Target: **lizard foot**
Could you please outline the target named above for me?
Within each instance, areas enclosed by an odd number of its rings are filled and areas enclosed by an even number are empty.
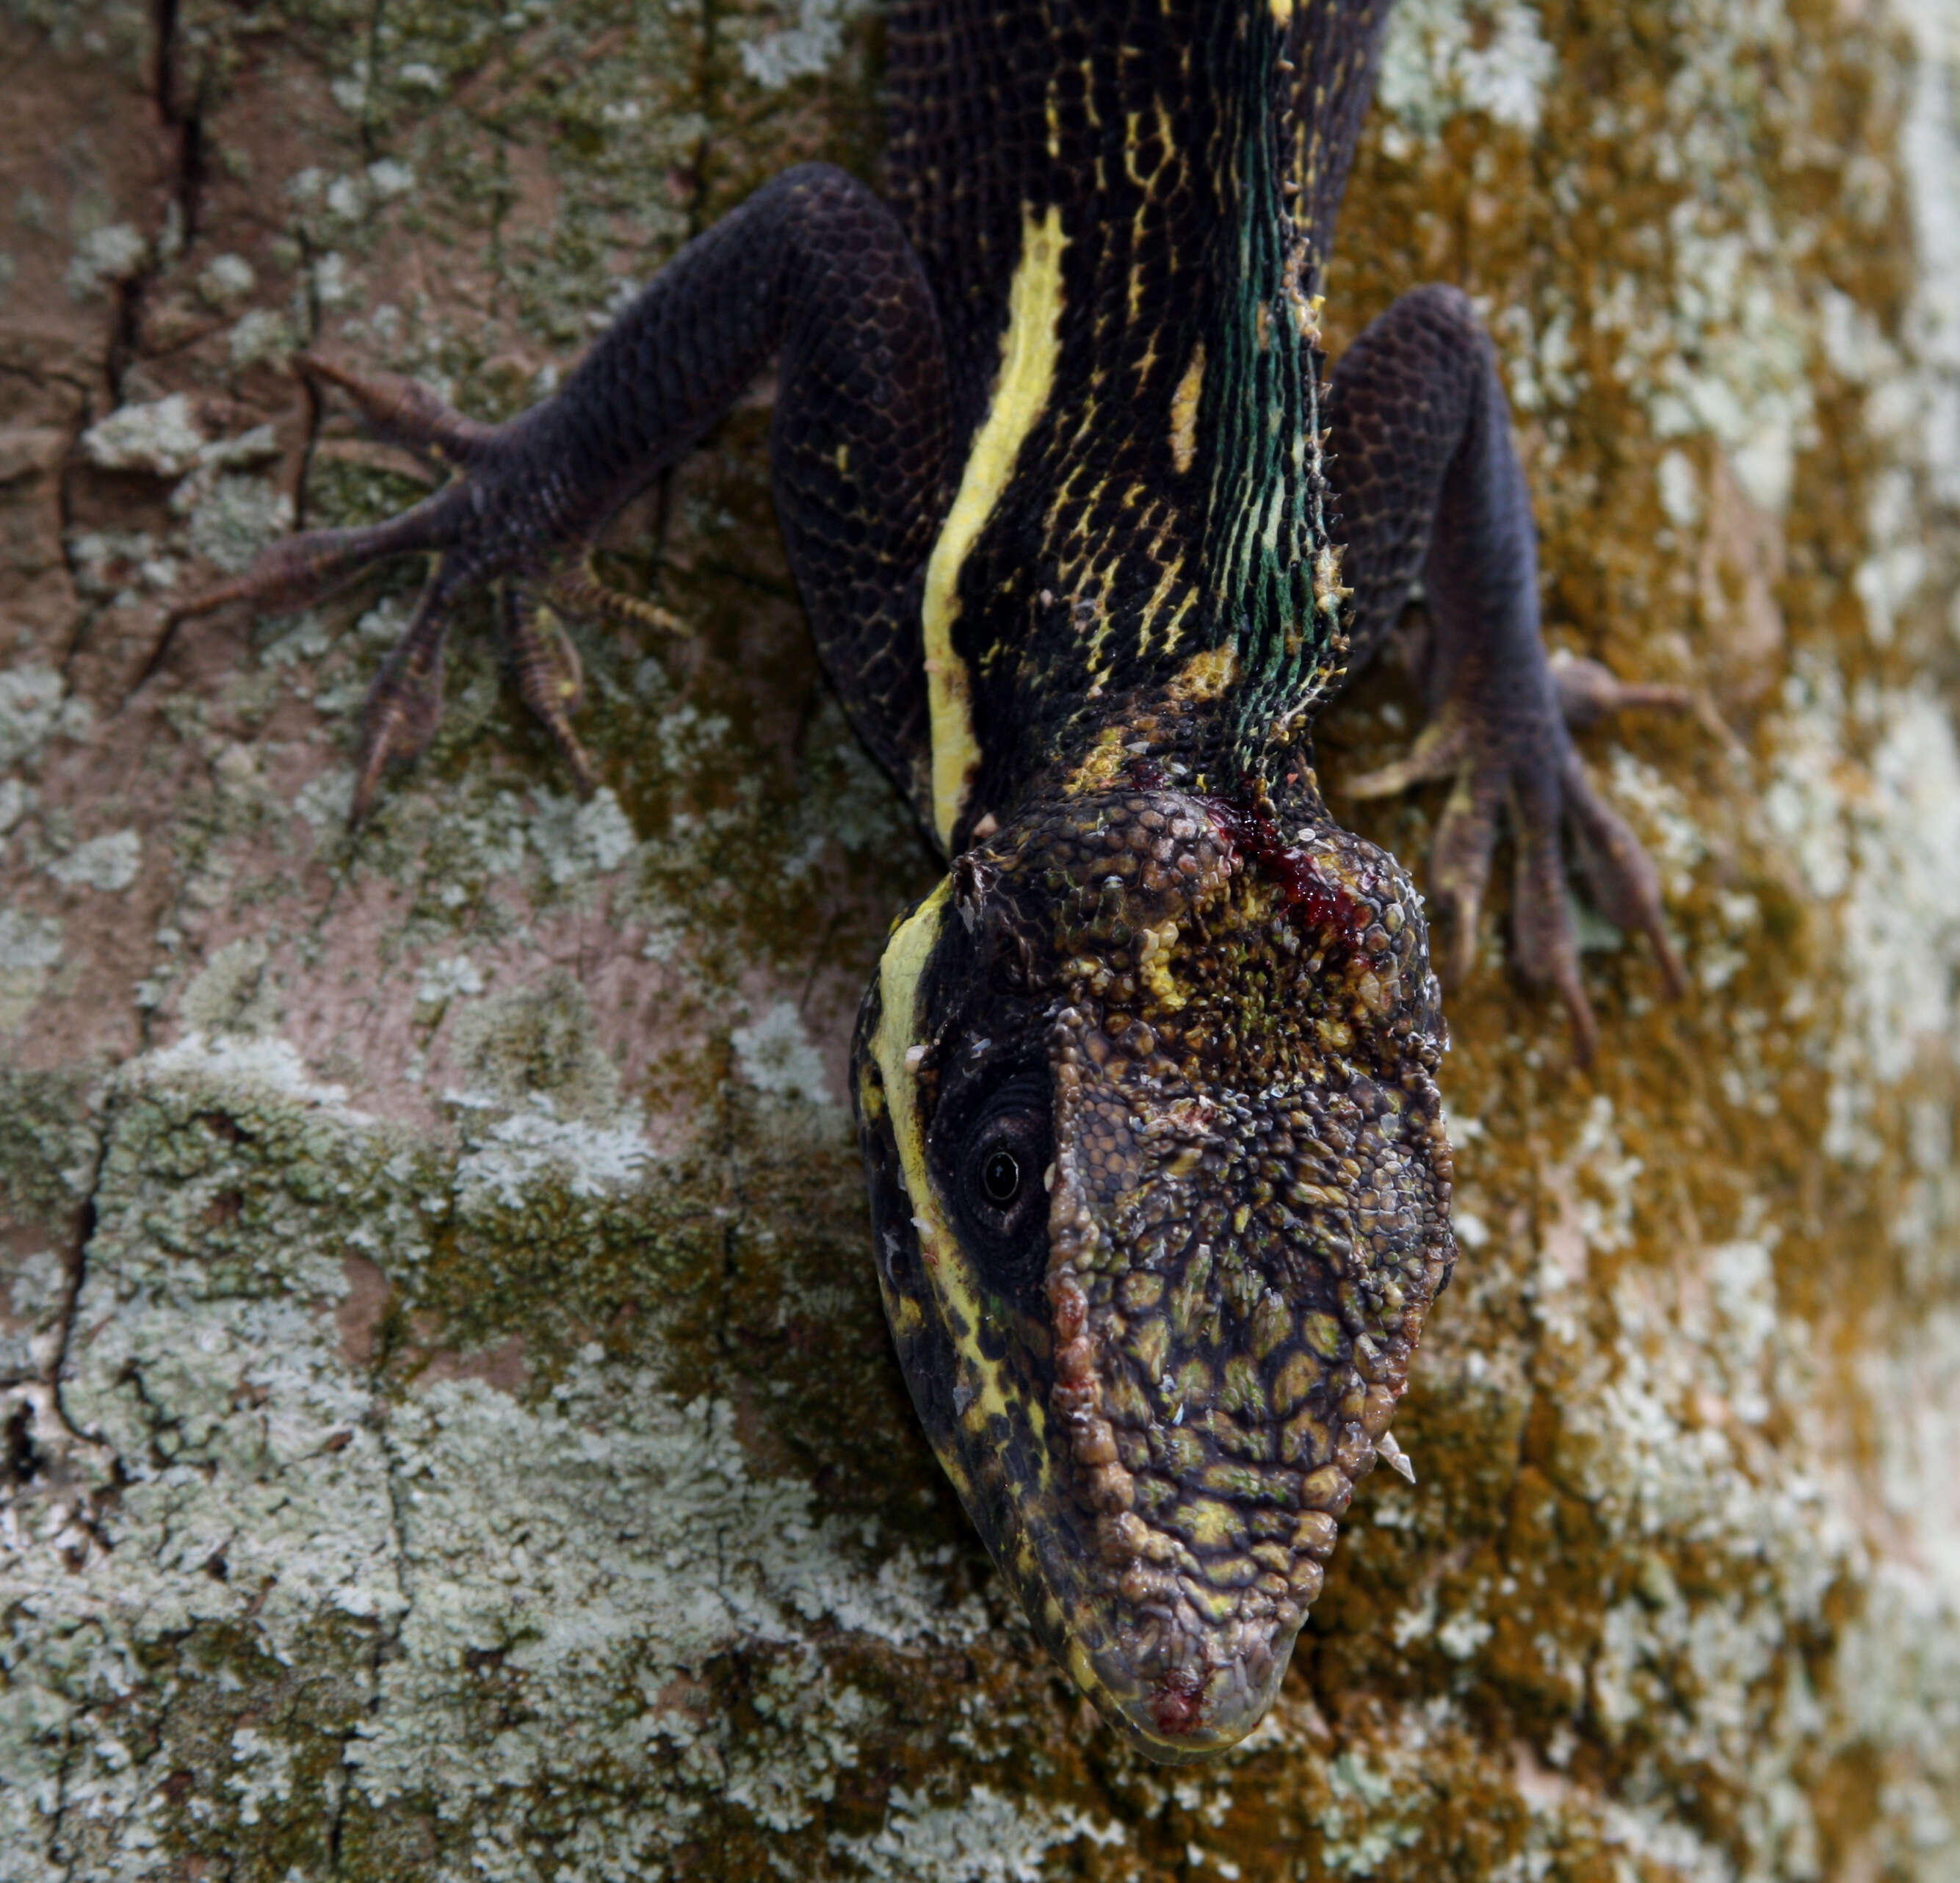
[[[457,473],[449,485],[397,517],[367,527],[305,531],[271,545],[242,574],[187,599],[171,609],[142,678],[157,671],[180,623],[239,603],[275,612],[309,606],[380,561],[400,554],[429,553],[434,565],[409,625],[372,684],[362,710],[350,821],[361,821],[388,767],[414,760],[428,746],[441,717],[447,622],[455,603],[466,590],[495,580],[501,588],[496,620],[504,662],[524,702],[559,749],[582,796],[594,788],[593,769],[571,724],[583,695],[580,663],[558,612],[594,616],[612,625],[684,633],[683,625],[665,609],[606,585],[592,568],[589,537],[554,546],[527,507],[510,428],[486,426],[455,413],[419,383],[390,375],[358,375],[308,355],[294,363],[311,383],[336,386],[348,394],[376,434]]]
[[[1391,795],[1427,781],[1449,779],[1452,787],[1431,848],[1430,892],[1452,920],[1449,974],[1459,986],[1470,975],[1500,824],[1507,814],[1516,842],[1512,918],[1512,956],[1526,982],[1556,991],[1570,1015],[1577,1060],[1589,1065],[1597,1048],[1597,1027],[1582,982],[1577,929],[1566,889],[1564,833],[1570,833],[1577,867],[1599,910],[1617,927],[1647,936],[1671,996],[1685,989],[1682,966],[1665,930],[1659,873],[1634,834],[1592,784],[1567,730],[1625,708],[1685,710],[1694,703],[1686,689],[1621,683],[1599,663],[1562,657],[1551,662],[1551,698],[1535,706],[1482,700],[1467,686],[1454,690],[1403,759],[1347,782],[1349,795],[1363,799]]]

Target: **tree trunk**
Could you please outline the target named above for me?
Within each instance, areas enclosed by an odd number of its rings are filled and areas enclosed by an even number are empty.
[[[189,623],[146,680],[166,604],[288,525],[374,517],[416,495],[412,467],[295,390],[288,349],[422,375],[486,418],[536,398],[637,278],[788,162],[819,155],[877,174],[878,24],[861,1],[0,0],[5,104],[0,250],[0,1383],[8,1388],[0,1535],[0,1878],[1953,1878],[1960,1869],[1960,1191],[1953,1175],[1959,931],[1960,0],[1402,0],[1330,285],[1335,345],[1419,281],[1468,288],[1497,334],[1539,505],[1550,634],[1627,675],[1694,686],[1701,711],[1596,730],[1587,758],[1659,861],[1691,991],[1667,1003],[1649,953],[1589,913],[1587,974],[1604,1034],[1597,1071],[1574,1071],[1559,1013],[1510,979],[1497,934],[1449,1004],[1462,1259],[1397,1427],[1418,1477],[1367,1480],[1271,1722],[1216,1765],[1173,1776],[1125,1751],[1052,1670],[993,1576],[915,1426],[882,1325],[843,1078],[851,1013],[892,914],[931,880],[931,861],[818,676],[769,515],[765,386],[611,536],[614,575],[657,596],[688,631],[660,641],[576,626],[602,791],[583,806],[476,634],[460,638],[441,735],[357,836],[344,829],[352,717],[418,579],[403,566],[300,617]],[[1360,808],[1339,783],[1400,749],[1421,707],[1391,670],[1369,678],[1323,735],[1335,807],[1419,867],[1441,797]]]

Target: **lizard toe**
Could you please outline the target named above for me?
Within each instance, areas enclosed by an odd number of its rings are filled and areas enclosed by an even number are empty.
[[[1691,689],[1675,685],[1622,682],[1601,663],[1558,649],[1549,654],[1548,661],[1562,717],[1568,729],[1581,730],[1611,714],[1625,711],[1688,711],[1698,703]]]
[[[1626,708],[1693,708],[1696,700],[1685,687],[1624,685],[1598,662],[1567,657],[1552,660],[1552,685],[1522,713],[1468,669],[1404,758],[1346,782],[1350,797],[1380,797],[1444,777],[1453,781],[1429,853],[1429,894],[1451,922],[1444,971],[1449,985],[1465,985],[1476,967],[1477,934],[1500,830],[1508,822],[1517,848],[1511,908],[1511,957],[1526,984],[1557,992],[1572,1021],[1572,1044],[1580,1064],[1592,1062],[1600,1035],[1580,972],[1578,930],[1565,883],[1568,853],[1601,912],[1618,929],[1647,936],[1670,996],[1685,991],[1681,962],[1667,934],[1658,870],[1632,830],[1593,787],[1567,728]]]
[[[571,720],[584,700],[582,670],[577,650],[555,612],[514,582],[505,584],[500,600],[499,622],[505,660],[525,704],[549,733],[570,768],[581,797],[590,797],[596,787],[596,776],[590,759],[574,731]]]
[[[1596,1055],[1599,1031],[1583,982],[1577,926],[1566,885],[1566,867],[1560,837],[1558,797],[1534,792],[1513,801],[1516,830],[1512,915],[1512,957],[1517,971],[1528,984],[1556,991],[1567,1010],[1572,1029],[1574,1058],[1581,1067],[1590,1066]]]
[[[1430,894],[1452,922],[1448,978],[1457,987],[1466,984],[1474,970],[1478,930],[1499,832],[1503,781],[1466,762],[1459,767],[1449,799],[1438,825],[1430,851],[1428,873]]]
[[[240,574],[180,601],[165,615],[167,638],[183,622],[240,603],[276,612],[309,606],[372,565],[391,556],[441,549],[454,539],[463,507],[453,490],[436,494],[399,515],[371,526],[309,531],[281,539],[269,546]]]
[[[1685,991],[1685,978],[1679,958],[1666,931],[1659,871],[1633,832],[1594,788],[1576,751],[1567,751],[1561,769],[1561,794],[1581,874],[1602,914],[1622,930],[1643,934],[1652,946],[1669,995],[1679,998]]]
[[[323,385],[335,386],[348,396],[375,436],[441,464],[465,467],[492,455],[498,428],[469,419],[453,410],[420,381],[387,373],[359,374],[305,351],[294,356],[294,368],[317,390]]]
[[[1395,795],[1422,784],[1452,777],[1462,767],[1469,749],[1471,728],[1465,716],[1453,709],[1453,703],[1446,705],[1418,736],[1410,749],[1402,759],[1347,781],[1348,795],[1363,800]]]
[[[649,629],[668,637],[687,636],[692,632],[687,624],[667,609],[606,584],[596,574],[589,555],[568,561],[549,582],[546,593],[569,612],[588,616],[614,627],[630,629]]]
[[[413,617],[371,685],[362,710],[349,823],[356,827],[365,819],[383,773],[393,765],[410,762],[428,749],[439,723],[442,702],[448,608],[465,583],[440,568],[423,591]]]
[[[438,493],[396,517],[373,526],[310,531],[281,539],[266,549],[243,573],[179,601],[165,613],[163,628],[135,684],[140,688],[161,669],[183,624],[236,604],[247,604],[269,612],[290,612],[313,604],[376,563],[395,555],[441,549],[454,539],[463,510],[453,490]]]

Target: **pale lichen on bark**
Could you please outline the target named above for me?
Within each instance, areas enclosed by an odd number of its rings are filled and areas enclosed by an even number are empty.
[[[659,646],[580,631],[603,791],[581,806],[477,647],[460,650],[438,746],[357,838],[343,831],[351,714],[403,614],[410,570],[297,620],[199,625],[138,689],[166,597],[284,525],[393,507],[415,491],[402,466],[307,408],[278,367],[294,342],[425,377],[487,416],[544,390],[632,281],[786,161],[825,154],[875,174],[877,16],[856,5],[217,4],[5,3],[10,132],[0,231],[0,1878],[733,1876],[1944,1878],[1960,1853],[1960,1198],[1953,1179],[1960,775],[1952,712],[1960,560],[1960,14],[1952,4],[1612,6],[1405,0],[1330,285],[1335,342],[1421,279],[1470,288],[1497,333],[1539,498],[1554,639],[1705,696],[1696,720],[1595,734],[1588,755],[1660,860],[1694,991],[1669,1009],[1634,950],[1588,916],[1602,1070],[1571,1074],[1556,1016],[1509,984],[1497,940],[1451,1006],[1463,1256],[1398,1426],[1418,1481],[1369,1480],[1272,1720],[1217,1767],[1170,1777],[1122,1754],[1047,1666],[991,1576],[911,1420],[880,1322],[842,1075],[851,1007],[885,925],[930,865],[818,682],[767,517],[765,387],[612,539],[620,565],[695,631]],[[1332,781],[1386,756],[1418,704],[1384,673],[1328,727]],[[1373,811],[1369,833],[1420,857],[1437,803]]]

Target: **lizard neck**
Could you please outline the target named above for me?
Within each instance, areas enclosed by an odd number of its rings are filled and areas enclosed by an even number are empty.
[[[1242,693],[1236,683],[1236,655],[1229,646],[1210,658],[1195,658],[1166,684],[1088,698],[1047,755],[1032,761],[996,798],[975,790],[966,800],[945,846],[956,856],[1036,805],[1098,797],[1114,790],[1166,788],[1213,802],[1286,832],[1332,825],[1320,792],[1306,720],[1299,714],[1261,740],[1244,737]]]

